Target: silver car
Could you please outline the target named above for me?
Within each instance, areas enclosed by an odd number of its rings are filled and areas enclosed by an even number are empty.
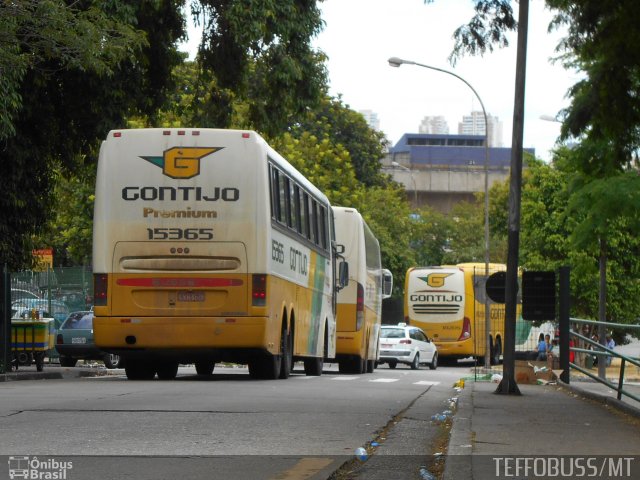
[[[396,326],[382,326],[380,334],[379,347],[379,363],[388,363],[390,369],[395,369],[398,363],[403,363],[408,365],[413,369],[419,369],[421,364],[428,364],[429,368],[433,370],[437,368],[438,356],[436,345],[432,342],[421,329],[401,323]]]

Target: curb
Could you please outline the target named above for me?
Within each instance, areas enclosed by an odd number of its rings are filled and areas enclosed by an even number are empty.
[[[616,409],[624,413],[640,419],[640,409],[633,406],[617,398],[583,389],[573,384],[567,384],[559,380],[558,381],[558,385],[562,388],[573,393],[594,401],[599,402]]]
[[[64,378],[61,372],[14,372],[8,373],[0,374],[0,382],[27,380],[64,379]]]
[[[458,396],[458,403],[457,410],[454,416],[450,436],[443,475],[443,480],[455,480],[461,478],[472,479],[472,437],[471,418],[473,410],[473,390],[476,382],[466,382],[465,386]]]

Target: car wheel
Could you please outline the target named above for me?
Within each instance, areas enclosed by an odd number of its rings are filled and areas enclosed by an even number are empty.
[[[419,354],[417,351],[411,364],[411,368],[412,370],[416,370],[419,369],[420,363],[420,359]]]
[[[438,358],[437,353],[434,353],[434,355],[432,361],[429,365],[429,367],[431,370],[435,370],[437,368],[438,362]]]
[[[103,362],[104,362],[106,368],[111,369],[117,368],[121,368],[121,364],[123,364],[123,360],[119,355],[113,354],[105,354],[103,358]]]
[[[59,360],[62,367],[75,367],[77,363],[78,359],[64,356],[60,356]]]

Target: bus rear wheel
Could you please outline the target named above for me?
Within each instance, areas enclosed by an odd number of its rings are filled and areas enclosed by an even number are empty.
[[[359,374],[363,373],[363,358],[359,357],[353,358],[343,359],[339,361],[339,372],[345,374]]]
[[[215,366],[215,362],[211,361],[196,361],[195,364],[196,373],[199,375],[210,375],[213,373]]]
[[[152,363],[147,361],[136,359],[130,359],[125,364],[125,371],[126,375],[129,380],[152,380],[155,376],[156,371]]]
[[[258,379],[273,380],[278,378],[280,373],[282,361],[280,355],[265,354],[267,355],[257,357],[251,360],[248,365],[250,377],[254,379]]]
[[[163,361],[159,362],[156,368],[157,373],[160,380],[172,380],[176,378],[179,366],[179,363],[176,361]]]

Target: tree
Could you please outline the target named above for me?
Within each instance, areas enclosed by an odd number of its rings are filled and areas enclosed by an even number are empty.
[[[315,106],[326,90],[326,71],[323,54],[312,48],[311,39],[321,31],[322,21],[315,0],[281,0],[277,2],[258,0],[195,0],[191,3],[193,16],[204,28],[197,61],[201,74],[201,82],[212,89],[208,97],[194,97],[194,122],[203,127],[228,127],[231,123],[234,104],[241,102],[246,104],[247,126],[272,137],[282,132],[311,106]]]
[[[385,155],[387,143],[383,133],[372,129],[361,114],[351,109],[343,103],[341,97],[334,98],[325,96],[318,107],[307,112],[302,118],[291,130],[294,136],[302,132],[309,132],[319,138],[329,138],[332,143],[342,145],[350,154],[351,162],[354,168],[357,179],[367,186],[381,186],[386,184],[388,180],[380,171],[380,161]]]
[[[77,167],[76,160],[96,153],[97,139],[103,138],[109,128],[121,124],[123,116],[132,109],[153,108],[161,96],[158,80],[151,78],[167,63],[179,59],[175,50],[167,49],[154,56],[159,46],[173,44],[182,34],[181,23],[177,31],[149,27],[161,7],[145,3],[136,10],[126,4],[110,3],[116,13],[103,11],[99,7],[103,2],[74,2],[69,6],[61,1],[39,1],[3,2],[0,18],[0,27],[8,36],[0,36],[0,68],[5,72],[14,60],[19,67],[8,76],[0,75],[9,90],[10,105],[2,111],[2,164],[0,208],[4,213],[0,220],[0,261],[15,269],[29,266],[32,235],[40,231],[50,215],[56,168],[68,172]],[[147,26],[148,45],[143,33],[133,26]]]

